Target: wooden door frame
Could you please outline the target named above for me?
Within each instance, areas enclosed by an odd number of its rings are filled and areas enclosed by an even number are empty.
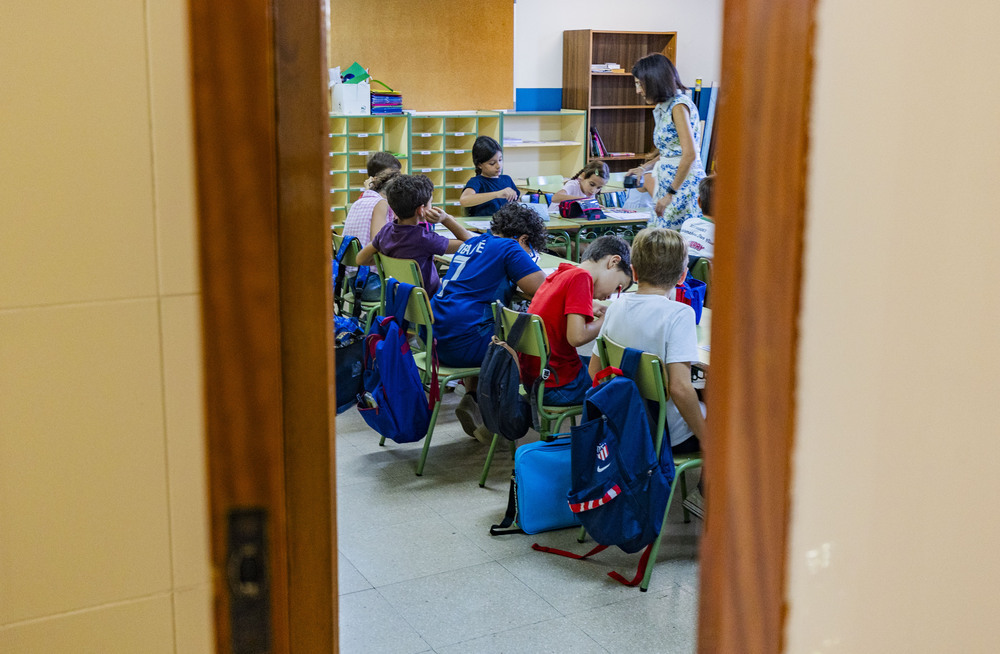
[[[190,13],[204,344],[206,415],[216,639],[216,652],[231,652],[226,545],[228,512],[235,507],[264,507],[267,511],[268,576],[270,593],[270,652],[334,652],[338,649],[334,435],[331,269],[327,176],[326,19],[324,6],[316,0],[250,0],[238,4],[190,0]]]
[[[323,3],[299,0],[255,0],[237,5],[190,0],[204,320],[205,366],[213,557],[216,574],[217,652],[228,652],[227,606],[223,583],[226,506],[261,503],[272,507],[273,652],[337,650],[336,535],[329,283],[330,249],[326,205]],[[795,419],[795,375],[805,197],[815,0],[725,0],[722,81],[718,112],[719,176],[716,204],[718,241],[713,293],[714,342],[707,466],[709,512],[702,545],[699,635],[699,652],[781,652],[783,647],[790,469]]]

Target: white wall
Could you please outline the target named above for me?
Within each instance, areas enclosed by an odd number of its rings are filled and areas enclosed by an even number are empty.
[[[562,30],[589,29],[632,31],[678,31],[677,66],[685,84],[693,84],[695,78],[702,78],[704,82],[718,81],[721,57],[722,0],[634,0],[616,3],[605,0],[517,0],[515,5],[514,28],[514,88],[562,87]],[[617,62],[628,68],[635,62]]]
[[[825,0],[818,6],[798,389],[798,408],[789,557],[787,652],[995,652],[1000,641],[1000,523],[996,516],[1000,493],[1000,325],[1000,78],[994,68],[1000,54],[998,3],[872,0]]]

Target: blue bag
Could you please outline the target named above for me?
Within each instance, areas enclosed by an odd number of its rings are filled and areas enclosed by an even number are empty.
[[[587,531],[599,545],[583,555],[533,544],[533,549],[578,559],[584,559],[614,544],[629,554],[645,548],[635,578],[628,580],[615,571],[608,575],[625,585],[636,586],[644,574],[652,546],[660,532],[675,471],[669,443],[664,435],[662,456],[657,457],[644,402],[633,379],[641,357],[640,351],[627,347],[620,368],[605,368],[595,378],[593,388],[587,392],[581,425],[572,428],[572,487],[566,499]],[[612,380],[601,383],[608,375],[616,375]]]
[[[536,442],[520,446],[516,451],[506,514],[502,522],[490,528],[491,535],[514,533],[532,534],[579,525],[579,521],[568,505],[565,498],[570,487],[571,475],[571,447],[568,438],[549,442]]]
[[[381,281],[377,274],[372,274],[368,266],[359,266],[351,288],[354,298],[352,315],[356,318],[360,316],[361,309],[360,301],[373,302],[380,300]],[[343,260],[352,241],[358,240],[354,236],[345,236],[338,250],[335,254],[332,268],[333,278],[333,293],[336,306],[341,307],[344,301],[343,292],[343,281],[346,275],[347,267]]]
[[[707,289],[707,285],[702,281],[695,278],[688,272],[686,279],[682,284],[677,285],[675,296],[676,301],[686,304],[692,307],[695,313],[696,324],[699,324],[706,295]]]
[[[356,398],[359,412],[369,426],[383,436],[399,443],[415,442],[424,437],[429,426],[431,412],[438,399],[438,384],[431,383],[430,401],[424,391],[423,384],[407,339],[405,313],[410,294],[414,287],[389,278],[386,282],[386,317],[376,317],[365,340],[363,381],[364,392]],[[432,376],[436,376],[436,358],[431,351]]]

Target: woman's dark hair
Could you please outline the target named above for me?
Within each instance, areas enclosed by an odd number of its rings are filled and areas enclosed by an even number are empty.
[[[545,226],[540,216],[532,210],[520,203],[510,202],[501,207],[492,217],[490,228],[493,233],[500,237],[518,239],[522,236],[527,236],[528,244],[538,251],[546,244],[546,231]]]
[[[627,241],[616,235],[606,235],[598,238],[591,243],[586,249],[581,257],[581,261],[598,261],[609,255],[617,255],[621,258],[616,266],[624,273],[631,274],[631,260],[630,247]]]
[[[419,207],[426,205],[432,197],[434,188],[431,180],[426,175],[419,175],[415,176],[400,174],[390,181],[385,188],[387,202],[397,217],[405,219],[413,217]]]
[[[577,179],[582,176],[585,179],[595,175],[605,180],[609,180],[610,174],[608,165],[603,160],[595,159],[588,162],[583,169],[582,169],[575,174],[572,179]]]
[[[659,53],[652,53],[638,60],[632,68],[631,73],[642,85],[643,93],[647,100],[657,103],[666,101],[674,97],[678,90],[688,89],[681,82],[677,70],[669,58]]]
[[[391,168],[397,170],[401,170],[401,163],[394,155],[388,152],[376,152],[369,157],[366,163],[367,173],[369,177],[374,177],[384,170]]]
[[[493,138],[486,136],[479,136],[475,141],[472,148],[472,159],[478,175],[481,171],[480,166],[491,159],[497,153],[502,151],[500,144]]]
[[[705,216],[714,217],[713,206],[713,192],[714,190],[715,174],[704,177],[699,183],[698,190],[699,194],[698,199],[702,212]]]
[[[375,175],[370,187],[370,190],[377,192],[381,192],[387,184],[401,174],[399,169],[387,168]]]

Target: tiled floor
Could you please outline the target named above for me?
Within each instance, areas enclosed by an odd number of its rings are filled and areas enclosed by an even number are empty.
[[[422,443],[378,447],[378,437],[352,409],[337,419],[337,473],[341,652],[345,654],[443,654],[572,652],[576,654],[604,653],[693,652],[697,604],[697,551],[700,521],[683,524],[679,507],[674,507],[648,593],[620,585],[605,575],[614,569],[630,577],[639,557],[610,548],[590,561],[578,561],[531,551],[532,542],[583,552],[575,528],[536,535],[489,536],[489,526],[500,521],[506,507],[510,469],[509,453],[499,450],[485,490],[476,485],[487,448],[464,434],[454,416],[457,395],[448,393],[422,478],[413,474]]]

